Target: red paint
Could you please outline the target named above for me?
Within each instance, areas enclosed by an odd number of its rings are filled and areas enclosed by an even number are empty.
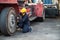
[[[19,8],[17,4],[0,4],[0,13],[4,8],[9,7],[13,7],[15,10],[18,16],[19,10],[18,11]]]
[[[29,8],[27,8],[27,12],[30,12],[32,10]]]
[[[0,0],[0,3],[17,3],[17,0]]]
[[[0,0],[0,4],[2,3],[2,5],[0,5],[0,9],[1,10],[3,9],[1,8],[9,7],[14,7],[17,13],[19,13],[20,8],[21,9],[20,5],[18,8],[17,1],[18,0]],[[30,6],[34,7],[34,11],[33,11],[32,15],[34,15],[38,17],[42,17],[43,13],[42,15],[43,9],[43,4],[40,4],[40,3],[36,5],[32,5]],[[29,8],[28,7],[27,12],[31,12],[31,9]],[[13,3],[17,5],[10,4]],[[3,5],[3,3],[4,3],[4,4]],[[5,3],[6,3],[6,4],[5,5]],[[1,7],[1,6],[2,6],[3,7]]]
[[[43,5],[41,4],[37,4],[35,7],[35,11],[34,9],[36,16],[41,17],[42,17],[43,13],[42,15],[43,9]]]

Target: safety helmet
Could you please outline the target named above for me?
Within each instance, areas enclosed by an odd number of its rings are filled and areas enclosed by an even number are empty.
[[[26,13],[27,12],[26,8],[23,8],[19,11],[22,13]]]

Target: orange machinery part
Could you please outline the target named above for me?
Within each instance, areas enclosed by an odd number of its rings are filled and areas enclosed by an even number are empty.
[[[0,3],[17,3],[17,0],[0,0]]]

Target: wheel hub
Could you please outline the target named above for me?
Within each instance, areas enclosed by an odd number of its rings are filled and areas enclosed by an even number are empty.
[[[11,13],[9,17],[8,20],[9,18],[8,23],[10,32],[13,33],[15,30],[15,24],[16,20],[15,22],[15,16],[12,14]]]

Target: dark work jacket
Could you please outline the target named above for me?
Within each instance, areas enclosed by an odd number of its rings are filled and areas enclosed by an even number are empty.
[[[22,19],[19,20],[18,26],[21,28],[23,28],[25,26],[23,25],[30,26],[30,23],[29,18],[27,14],[26,13],[23,17],[21,14],[22,18]]]
[[[23,29],[22,32],[25,33],[31,31],[30,23],[29,18],[27,14],[26,13],[23,17],[22,15],[22,18],[19,23],[20,24],[19,27]]]
[[[27,14],[23,15],[25,16],[22,16],[23,23],[26,24],[30,24],[29,18]]]

